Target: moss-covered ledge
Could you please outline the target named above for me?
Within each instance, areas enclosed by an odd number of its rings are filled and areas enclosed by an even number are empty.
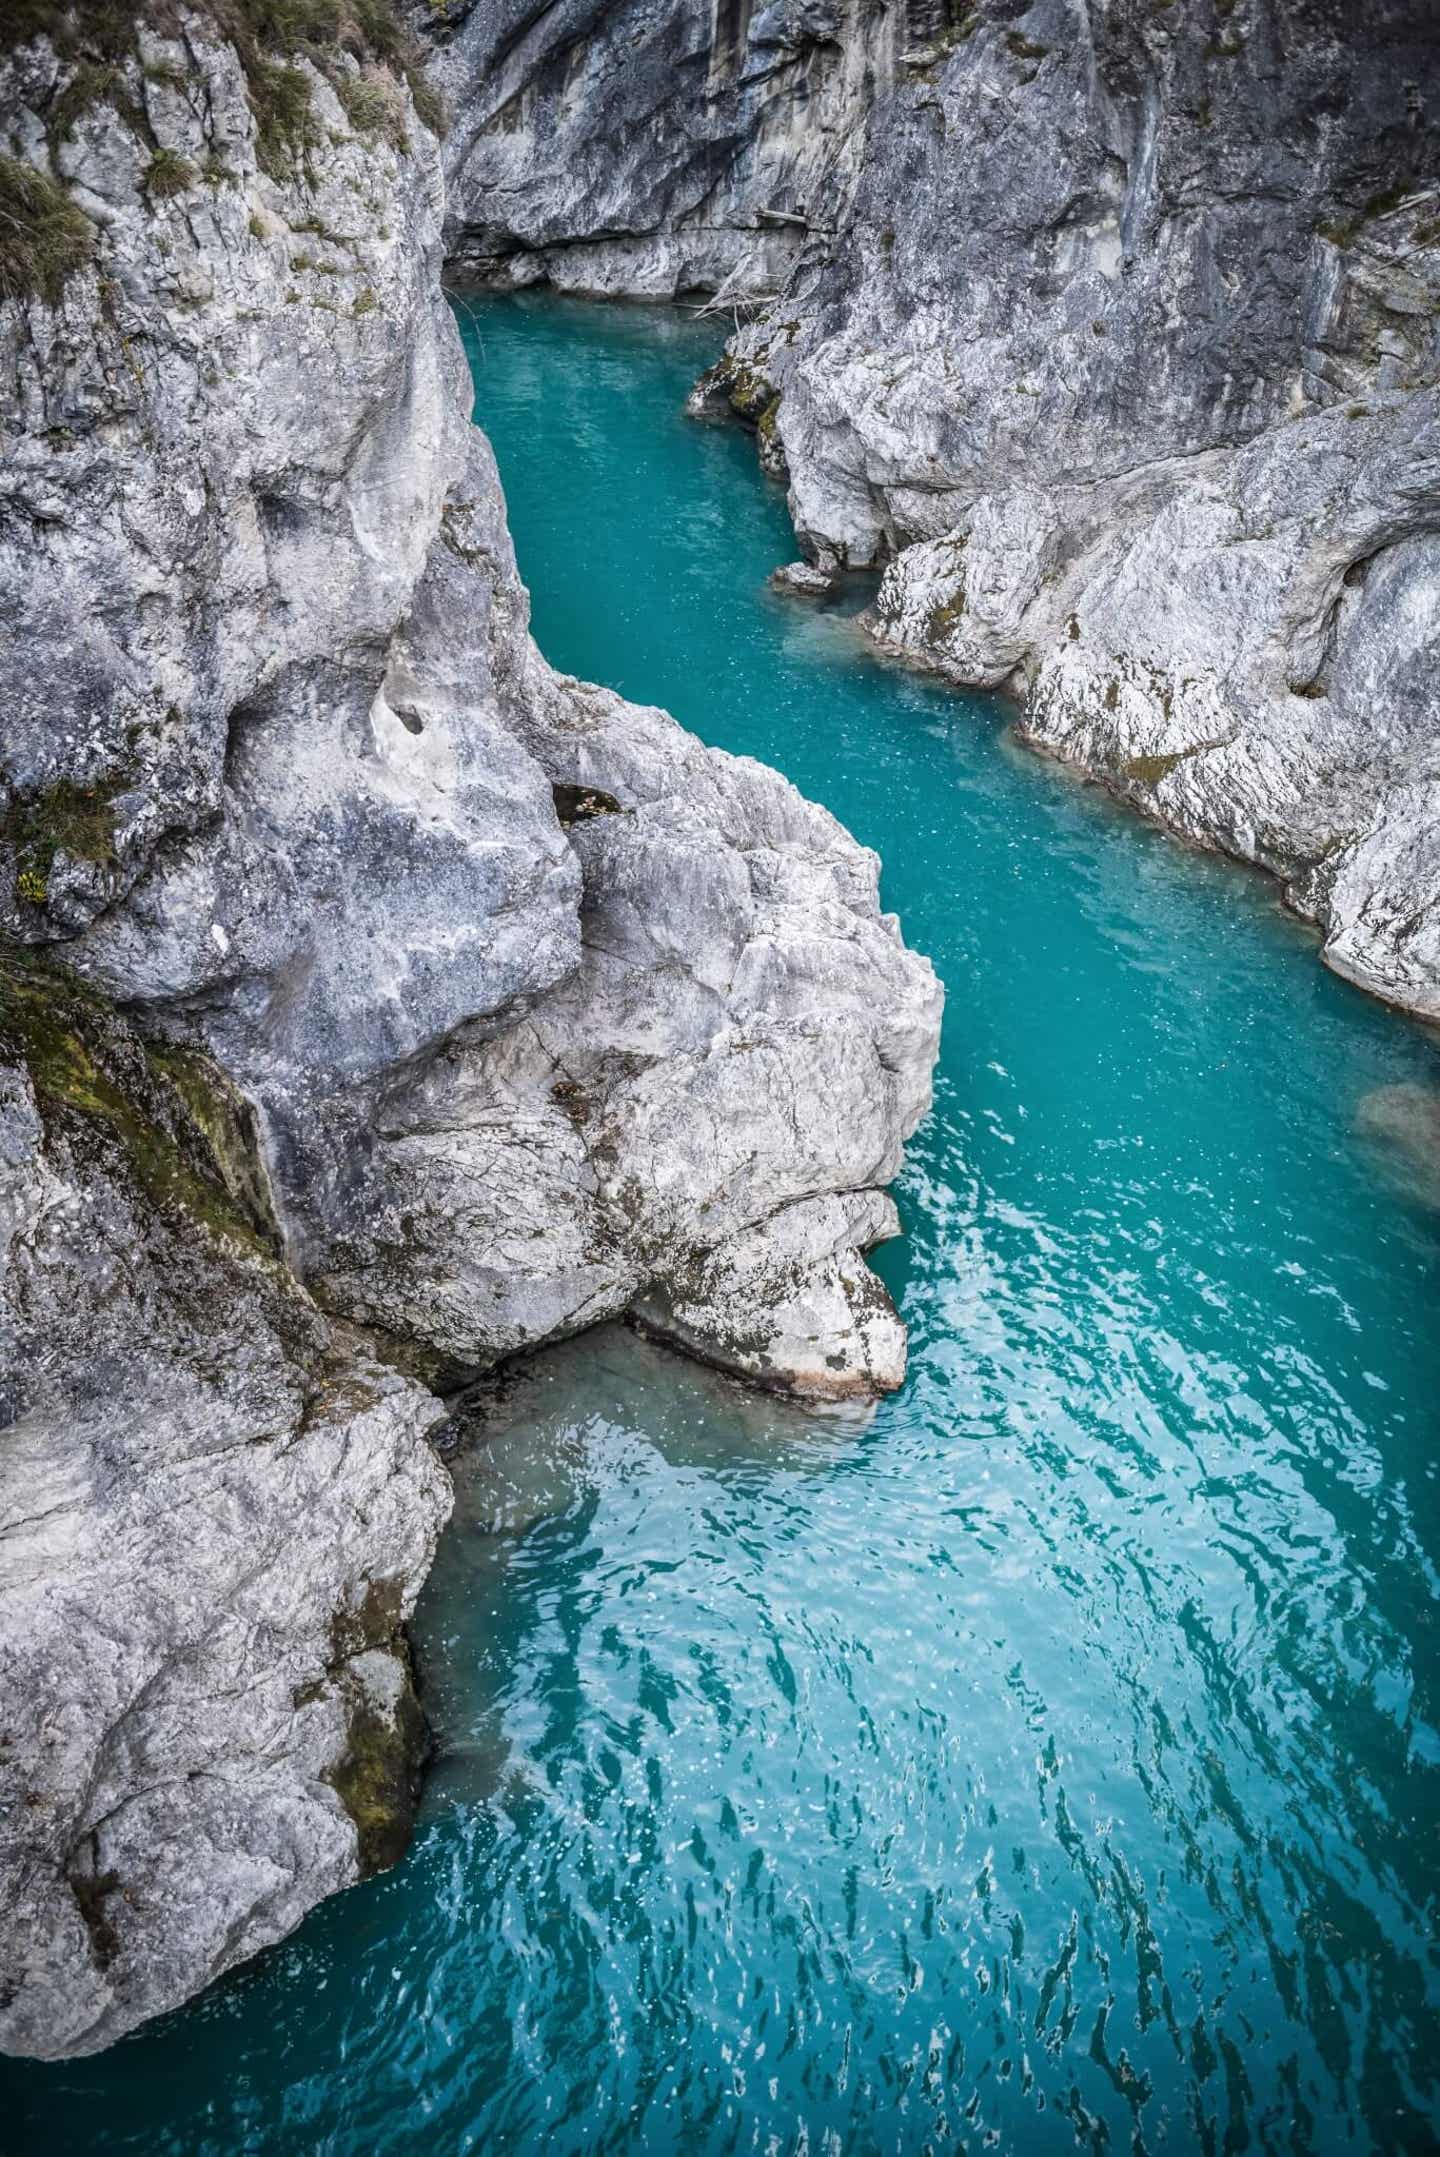
[[[208,1235],[271,1267],[281,1264],[282,1239],[260,1150],[255,1115],[249,1102],[210,1058],[193,1048],[147,1040],[102,996],[52,960],[15,946],[0,949],[0,1057],[27,1070],[47,1133],[62,1139],[82,1162],[100,1153],[108,1170],[123,1173],[168,1218],[180,1214]]]

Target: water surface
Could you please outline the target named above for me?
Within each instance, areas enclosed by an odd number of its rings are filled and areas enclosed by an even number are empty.
[[[912,1380],[868,1422],[783,1408],[608,1328],[533,1364],[488,1407],[417,1632],[442,1753],[415,1848],[398,1871],[321,1909],[291,1942],[97,2062],[14,2070],[11,2118],[29,2149],[170,2152],[755,2152],[1434,2150],[1440,2130],[1435,1923],[1440,1874],[1440,1629],[1437,1625],[1440,1194],[1403,1148],[1440,1086],[1436,1042],[1327,975],[1264,881],[1184,850],[1007,741],[1004,713],[870,660],[845,615],[771,598],[763,576],[793,551],[782,504],[739,432],[685,422],[680,401],[718,339],[684,316],[529,298],[486,305],[465,332],[543,648],[556,663],[671,709],[709,740],[776,762],[883,854],[885,894],[949,987],[938,1099],[899,1192],[909,1237],[880,1260],[912,1326]]]

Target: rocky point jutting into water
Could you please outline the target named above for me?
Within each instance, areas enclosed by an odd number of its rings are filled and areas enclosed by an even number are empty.
[[[46,2057],[98,2048],[291,1928],[317,1899],[394,1858],[404,1841],[421,1736],[403,1632],[450,1501],[425,1433],[442,1413],[433,1384],[620,1311],[725,1367],[813,1398],[875,1393],[900,1381],[904,1333],[859,1252],[897,1225],[884,1189],[928,1100],[940,991],[877,904],[877,861],[772,770],[704,748],[665,716],[549,671],[531,643],[492,457],[467,418],[467,371],[439,284],[444,203],[435,100],[387,9],[232,0],[140,12],[28,3],[6,18],[0,62],[0,329],[6,457],[0,483],[3,1045],[0,1518],[0,2044]]]
[[[640,0],[614,10],[463,8],[452,3],[436,67],[466,109],[455,138],[451,247],[460,266],[509,284],[544,275],[562,287],[643,292],[692,285],[766,297],[696,401],[755,423],[766,468],[788,479],[792,518],[813,565],[888,565],[869,627],[884,648],[968,684],[1011,687],[1024,701],[1023,732],[1188,837],[1268,868],[1323,932],[1327,962],[1368,989],[1429,1017],[1440,1016],[1440,190],[1440,18],[1430,0],[1338,9],[1331,0],[916,0],[889,10],[834,5],[698,8]],[[468,94],[475,69],[489,69],[487,99]]]

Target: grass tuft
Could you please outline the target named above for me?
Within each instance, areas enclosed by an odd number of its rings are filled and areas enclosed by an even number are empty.
[[[53,306],[58,303],[67,280],[90,259],[95,229],[60,185],[28,165],[0,156],[0,299],[42,298]]]
[[[156,151],[146,172],[143,184],[148,195],[154,200],[169,199],[189,191],[195,185],[197,176],[194,166],[185,158],[169,148],[162,147]]]

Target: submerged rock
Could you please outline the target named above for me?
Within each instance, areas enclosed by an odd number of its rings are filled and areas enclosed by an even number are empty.
[[[1369,1141],[1384,1164],[1388,1179],[1421,1204],[1440,1208],[1440,1089],[1419,1084],[1394,1084],[1373,1089],[1360,1098],[1355,1115],[1356,1130]]]
[[[824,597],[834,589],[834,575],[802,560],[778,568],[772,572],[768,582],[774,590],[789,595],[803,597]]]
[[[790,1259],[799,1204],[871,1209],[928,1101],[941,995],[878,905],[876,860],[773,771],[705,748],[666,717],[550,672],[531,643],[492,456],[467,419],[471,385],[438,280],[445,197],[436,144],[411,95],[398,31],[371,51],[322,13],[292,25],[279,104],[273,59],[196,7],[142,23],[61,10],[50,34],[0,39],[0,186],[47,217],[44,260],[0,226],[0,403],[6,430],[0,604],[8,666],[0,731],[0,940],[32,958],[4,978],[7,1340],[0,1375],[0,1710],[12,1804],[0,1854],[0,2044],[49,2056],[92,2049],[182,1998],[404,1846],[418,1723],[403,1630],[449,1498],[423,1434],[440,1409],[424,1388],[675,1290],[732,1250],[753,1304]],[[858,1382],[889,1384],[898,1351],[859,1272],[858,1230],[816,1259],[826,1347]]]

